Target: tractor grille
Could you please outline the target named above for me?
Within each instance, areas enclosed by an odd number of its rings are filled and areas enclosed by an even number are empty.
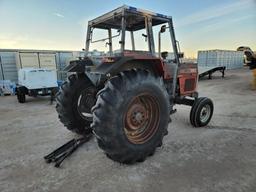
[[[186,79],[185,82],[185,91],[184,89],[185,92],[189,91],[193,91],[195,88],[195,79],[193,78],[189,79]]]

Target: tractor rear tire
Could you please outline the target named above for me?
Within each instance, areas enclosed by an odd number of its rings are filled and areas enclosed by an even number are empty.
[[[141,162],[145,160],[147,156],[153,155],[157,147],[161,147],[163,138],[168,133],[167,129],[169,121],[170,105],[168,95],[162,79],[159,77],[154,76],[145,70],[134,70],[122,72],[108,81],[103,89],[98,92],[97,97],[97,101],[95,105],[92,109],[93,115],[93,122],[91,126],[96,137],[99,146],[106,154],[110,158],[115,161],[122,163],[131,164],[137,162]]]
[[[56,110],[58,114],[60,120],[64,125],[69,130],[78,134],[83,135],[91,134],[91,130],[90,126],[91,122],[90,118],[84,116],[83,117],[81,107],[86,114],[91,114],[91,109],[94,105],[96,101],[96,89],[88,78],[84,75],[80,76],[74,74],[69,76],[67,81],[66,81],[61,85],[60,89],[56,95]]]
[[[195,127],[202,127],[207,125],[210,121],[212,117],[214,108],[212,100],[206,97],[201,97],[197,99],[196,99],[191,109],[190,114],[190,120],[191,124]]]

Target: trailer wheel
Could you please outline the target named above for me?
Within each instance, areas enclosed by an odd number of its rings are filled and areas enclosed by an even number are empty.
[[[26,98],[25,93],[22,88],[17,88],[17,99],[19,103],[25,103],[26,102]]]
[[[84,75],[79,75],[79,77],[75,74],[69,76],[67,81],[63,83],[60,89],[56,95],[56,109],[58,113],[60,120],[64,125],[69,130],[79,134],[84,135],[91,133],[90,124],[92,120],[91,109],[94,104],[95,104],[96,100],[96,89],[88,78]]]
[[[212,117],[214,108],[212,100],[208,98],[204,97],[199,97],[201,98],[196,99],[191,109],[190,114],[190,120],[191,124],[195,127],[199,127],[206,126],[210,121]]]
[[[142,70],[132,70],[130,71],[122,72],[108,81],[103,89],[99,91],[96,104],[93,108],[93,122],[91,126],[96,137],[100,148],[103,149],[107,156],[113,160],[118,162],[130,164],[144,161],[147,156],[153,155],[156,148],[162,145],[163,136],[167,134],[167,130],[169,119],[170,109],[170,105],[166,89],[161,78],[151,75],[148,71]]]

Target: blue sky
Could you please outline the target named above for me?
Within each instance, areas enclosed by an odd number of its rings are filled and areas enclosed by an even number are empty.
[[[242,45],[249,46],[256,51],[256,0],[163,0],[153,1],[139,0],[128,0],[124,1],[118,0],[95,0],[91,1],[83,0],[66,1],[62,0],[0,0],[0,48],[48,49],[69,50],[81,50],[84,46],[87,21],[124,4],[172,16],[173,18],[177,38],[180,42],[181,48],[187,57],[195,57],[198,50],[211,49],[229,49],[233,50]]]

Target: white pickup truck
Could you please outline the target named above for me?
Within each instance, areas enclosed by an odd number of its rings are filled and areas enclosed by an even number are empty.
[[[38,95],[44,96],[48,95],[52,95],[57,89],[58,88],[57,81],[56,71],[48,69],[38,68],[23,68],[19,70],[18,75],[18,84],[16,89],[17,97],[19,103],[25,103],[26,99],[26,95],[35,97]]]

